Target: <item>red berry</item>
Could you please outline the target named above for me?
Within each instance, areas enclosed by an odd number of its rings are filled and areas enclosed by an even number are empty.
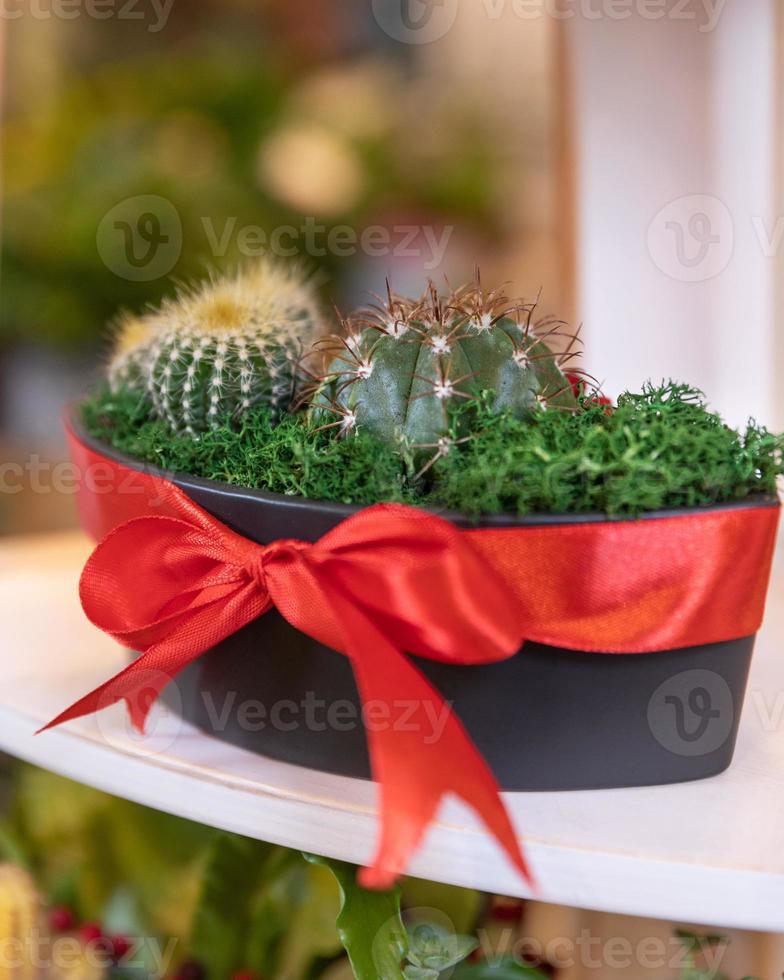
[[[604,415],[612,415],[614,409],[614,405],[611,399],[606,396],[598,395],[591,399],[590,404],[594,406],[603,407],[605,410]]]
[[[74,928],[75,924],[75,917],[73,911],[67,905],[60,905],[52,908],[49,913],[49,920],[50,928],[56,932],[65,932]]]
[[[575,398],[579,398],[582,393],[583,380],[580,375],[570,372],[566,372],[566,378],[572,389]]]
[[[499,902],[492,906],[491,913],[492,918],[499,921],[517,921],[521,918],[523,911],[523,902],[511,901],[509,902]]]
[[[231,980],[260,980],[259,975],[249,970],[241,970],[232,974]]]
[[[206,973],[201,964],[193,960],[188,960],[181,964],[175,976],[175,980],[205,980]]]
[[[90,922],[82,924],[78,931],[79,938],[86,944],[95,942],[99,940],[103,937],[103,931],[101,925],[95,922]]]
[[[113,936],[111,940],[113,957],[118,961],[123,959],[131,950],[133,946],[132,942],[124,936]]]
[[[571,372],[567,372],[565,376],[572,389],[575,398],[581,398],[587,394],[585,380],[581,375]],[[603,406],[608,409],[612,409],[614,407],[611,399],[601,394],[597,394],[590,398],[588,404],[598,406]],[[610,414],[609,410],[606,414]]]

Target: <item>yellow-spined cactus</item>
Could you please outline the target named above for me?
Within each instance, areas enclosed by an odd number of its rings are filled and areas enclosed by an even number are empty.
[[[150,399],[154,415],[168,423],[173,431],[196,435],[225,418],[239,419],[252,405],[267,405],[274,415],[289,409],[298,392],[302,356],[322,330],[322,319],[312,284],[297,266],[265,261],[247,266],[234,276],[217,278],[164,304],[146,317],[126,319],[118,330],[115,354],[109,367],[109,378],[114,388],[136,391]]]
[[[117,391],[127,387],[144,393],[148,384],[143,372],[146,362],[149,357],[149,348],[155,336],[158,319],[152,315],[138,316],[124,311],[113,324],[113,352],[107,368],[107,375],[112,390]]]

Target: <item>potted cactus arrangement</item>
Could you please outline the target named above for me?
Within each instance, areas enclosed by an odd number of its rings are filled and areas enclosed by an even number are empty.
[[[144,316],[121,321],[104,382],[68,414],[72,453],[84,474],[79,500],[84,524],[100,542],[81,579],[82,601],[93,622],[140,655],[126,670],[59,716],[58,723],[124,698],[141,725],[153,688],[188,720],[214,736],[284,761],[382,783],[380,853],[363,881],[380,887],[399,873],[444,793],[456,793],[473,805],[519,867],[527,870],[497,791],[615,787],[681,781],[713,775],[730,764],[754,639],[762,617],[778,517],[776,479],[784,470],[782,438],[753,423],[738,433],[707,408],[701,392],[677,383],[647,384],[611,403],[578,364],[578,343],[564,325],[480,281],[405,299],[392,291],[351,316],[326,317],[299,270],[266,262],[187,291]],[[233,707],[251,700],[265,709],[252,725]],[[340,724],[330,722],[334,704],[344,706]],[[102,487],[85,475],[102,466]]]

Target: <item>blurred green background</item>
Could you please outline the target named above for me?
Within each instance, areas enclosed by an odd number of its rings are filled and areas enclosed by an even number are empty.
[[[0,270],[0,444],[5,460],[58,459],[63,452],[59,431],[59,407],[84,387],[106,350],[106,325],[119,309],[142,310],[182,283],[261,252],[302,256],[320,282],[325,300],[349,308],[383,286],[387,275],[399,290],[420,290],[428,276],[470,277],[478,260],[488,279],[511,277],[529,296],[543,286],[551,306],[562,309],[565,291],[555,240],[555,57],[550,19],[514,20],[508,33],[485,17],[428,45],[397,42],[366,0],[290,4],[282,0],[176,0],[112,6],[113,15],[98,19],[84,4],[61,16],[54,0],[6,20],[3,110],[0,140],[2,171],[2,264]],[[70,501],[33,499],[27,491],[0,494],[0,532],[48,529],[70,522]]]

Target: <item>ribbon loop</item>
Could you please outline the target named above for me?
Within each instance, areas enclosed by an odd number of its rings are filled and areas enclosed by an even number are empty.
[[[126,669],[61,714],[49,727],[125,699],[136,727],[142,727],[151,703],[149,675],[154,675],[154,696],[189,662],[275,605],[291,625],[351,658],[362,700],[387,706],[388,727],[368,732],[373,773],[381,785],[381,834],[379,852],[364,882],[387,888],[402,871],[444,795],[452,791],[473,805],[523,874],[528,872],[492,775],[454,714],[404,654],[409,651],[451,662],[489,662],[515,653],[522,642],[512,605],[498,585],[495,572],[448,522],[399,505],[376,505],[347,520],[315,544],[284,538],[263,547],[238,536],[171,486],[167,505],[179,515],[135,518],[115,528],[98,545],[86,565],[79,588],[83,606],[91,622],[143,655]],[[419,728],[401,729],[393,723],[399,703],[413,703],[414,715],[425,718],[424,704],[445,721],[438,739],[428,744]]]

